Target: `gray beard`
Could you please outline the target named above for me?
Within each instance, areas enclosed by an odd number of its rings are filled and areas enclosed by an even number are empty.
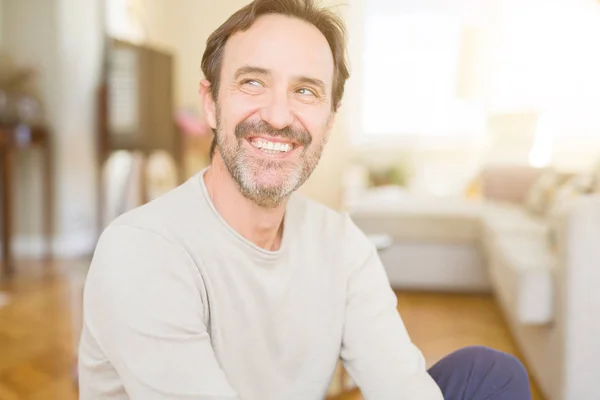
[[[215,132],[218,150],[229,173],[243,196],[262,208],[274,208],[278,206],[300,187],[304,184],[317,166],[328,138],[326,136],[320,144],[313,143],[312,138],[307,131],[290,127],[279,130],[272,128],[262,121],[257,123],[243,122],[237,125],[233,136],[228,137],[222,133],[220,107],[216,108],[217,127]],[[304,147],[298,163],[282,162],[275,160],[265,160],[255,159],[242,150],[243,142],[249,133],[254,133],[260,131],[276,136],[289,139],[298,143]],[[280,184],[267,186],[258,183],[260,175],[270,171],[275,174],[285,176],[284,182]]]
[[[294,164],[283,162],[259,160],[248,157],[244,151],[240,150],[244,139],[238,139],[234,147],[229,143],[223,143],[223,135],[217,132],[217,143],[221,157],[226,167],[243,196],[262,208],[274,208],[278,206],[300,187],[301,187],[310,176],[318,164],[326,141],[322,143],[317,151],[313,151],[310,147],[304,149],[301,155],[301,161]],[[271,170],[279,175],[284,174],[286,178],[281,184],[268,186],[259,184],[258,179],[259,175]]]

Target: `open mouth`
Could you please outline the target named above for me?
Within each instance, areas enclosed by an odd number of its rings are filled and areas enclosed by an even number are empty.
[[[267,139],[263,137],[251,137],[247,139],[251,146],[265,154],[276,155],[284,155],[289,153],[297,147],[297,144],[293,142],[278,140],[271,139]]]

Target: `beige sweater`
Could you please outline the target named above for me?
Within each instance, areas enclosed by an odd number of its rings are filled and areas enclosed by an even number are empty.
[[[265,251],[243,238],[222,219],[212,204],[206,190],[202,171],[175,190],[118,218],[103,233],[94,255],[84,291],[84,324],[79,349],[80,399],[180,400],[184,399],[303,400],[320,400],[324,398],[339,357],[367,400],[442,400],[440,391],[427,373],[421,352],[412,344],[396,308],[396,300],[374,247],[349,218],[297,195],[290,199],[285,216],[282,244],[279,251]]]

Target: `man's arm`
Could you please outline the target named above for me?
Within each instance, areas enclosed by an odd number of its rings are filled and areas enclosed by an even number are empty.
[[[421,352],[412,342],[397,310],[397,298],[390,286],[384,268],[374,247],[361,232],[355,232],[350,239],[354,259],[362,260],[350,275],[348,283],[345,321],[341,357],[350,375],[360,388],[366,400],[444,400],[441,392],[437,385],[427,372],[425,362]],[[352,225],[353,230],[358,228]]]
[[[198,284],[202,284],[201,276],[183,249],[170,243],[158,234],[139,228],[121,225],[109,227],[102,236],[96,249],[84,291],[84,319],[85,329],[95,340],[116,371],[131,400],[188,400],[238,399],[236,392],[231,388],[215,357],[204,321],[204,307]],[[86,379],[95,386],[102,386],[102,376],[86,365],[82,371]]]

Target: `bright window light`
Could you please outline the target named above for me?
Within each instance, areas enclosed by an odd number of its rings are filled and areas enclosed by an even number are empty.
[[[458,74],[462,29],[461,20],[456,16],[424,10],[388,15],[376,13],[366,16],[364,50],[362,60],[361,133],[365,140],[401,135],[416,136],[425,135],[430,136],[467,135],[480,134],[483,130],[484,116],[482,103],[458,98]]]

